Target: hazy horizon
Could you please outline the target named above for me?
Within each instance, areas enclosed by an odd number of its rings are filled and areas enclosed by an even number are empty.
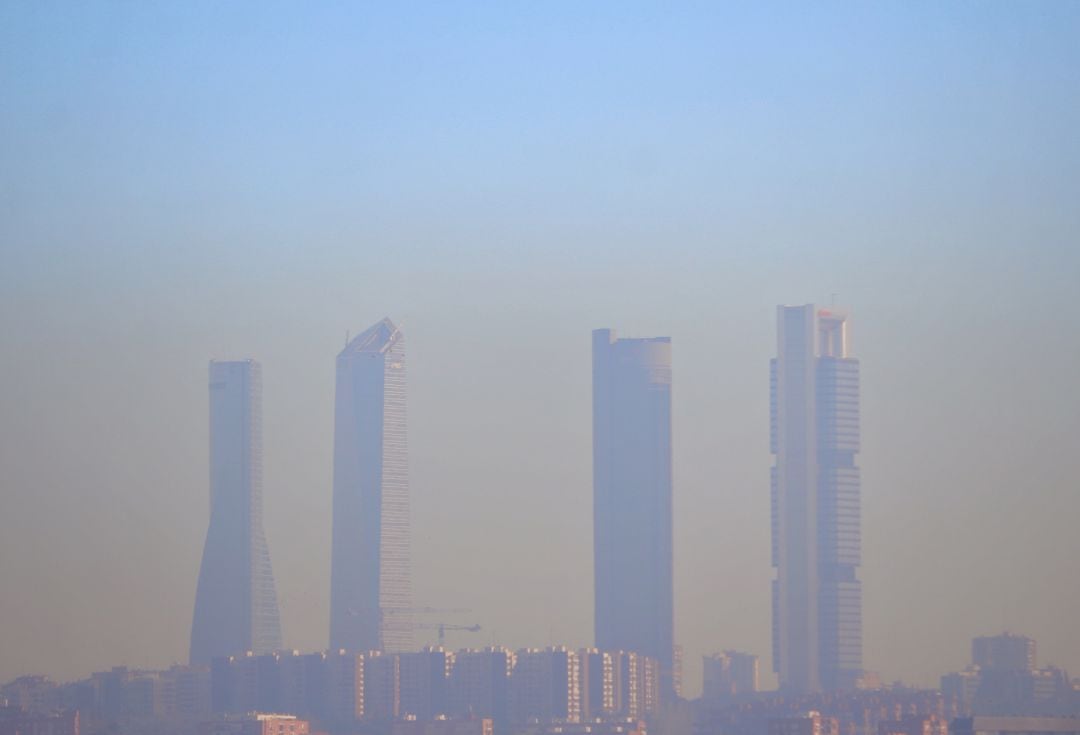
[[[287,648],[324,649],[328,636],[334,360],[346,337],[389,315],[407,334],[414,599],[421,605],[474,610],[454,620],[483,625],[481,633],[447,633],[448,646],[592,644],[591,329],[609,327],[626,337],[672,337],[676,642],[682,645],[688,694],[700,691],[700,655],[731,647],[760,655],[764,684],[770,685],[768,364],[776,349],[775,305],[834,302],[850,307],[862,379],[864,665],[884,677],[934,687],[940,674],[967,666],[971,637],[1008,630],[1036,638],[1040,661],[1080,673],[1078,557],[1080,394],[1080,206],[1080,4],[906,4],[728,9],[613,4],[391,9],[7,3],[0,11],[0,439],[0,681],[35,672],[67,681],[116,664],[157,667],[186,659],[207,514],[207,361],[251,357],[263,364],[265,522]]]

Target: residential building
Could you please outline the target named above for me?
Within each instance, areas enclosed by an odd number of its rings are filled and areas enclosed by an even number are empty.
[[[954,720],[950,727],[951,735],[1080,735],[1080,718],[1076,717],[997,716],[993,717],[977,716],[969,718],[961,718]]]
[[[80,717],[78,712],[73,710],[55,713],[35,713],[16,706],[0,706],[0,735],[80,735]]]
[[[441,647],[432,647],[428,646],[418,652],[399,653],[400,699],[400,708],[402,716],[410,716],[420,720],[431,720],[438,716],[446,716],[449,711],[449,683],[451,670],[454,665],[454,655]]]
[[[324,687],[321,699],[324,708],[321,712],[322,716],[329,721],[346,727],[365,715],[367,702],[368,664],[370,656],[345,650],[340,650],[327,653],[324,660],[325,668],[320,678]]]
[[[233,718],[226,718],[202,723],[199,728],[199,735],[307,735],[311,732],[310,723],[291,715],[254,713],[245,716]]]
[[[517,652],[516,663],[511,679],[511,720],[516,723],[545,722],[553,721],[576,722],[580,721],[581,712],[577,652],[562,646],[539,649],[523,649]]]
[[[615,660],[610,652],[592,648],[578,651],[579,673],[579,683],[581,691],[582,722],[588,722],[612,716],[616,711],[616,681]]]
[[[632,651],[610,651],[612,659],[614,676],[615,710],[620,716],[635,719],[642,719],[655,713],[659,710],[661,699],[661,664],[656,658],[648,657]]]
[[[949,735],[948,723],[946,719],[935,714],[916,714],[912,715],[905,715],[892,720],[883,720],[878,723],[878,735]]]
[[[449,682],[449,714],[460,717],[466,715],[492,719],[497,728],[507,721],[510,680],[516,661],[514,652],[504,647],[491,647],[483,649],[467,649],[456,652]]]
[[[758,691],[759,665],[757,656],[732,650],[728,650],[721,653],[715,653],[703,657],[703,698],[710,700],[722,700]]]
[[[1070,714],[1080,714],[1080,701],[1075,694],[1067,673],[1055,667],[1036,668],[1036,644],[1034,640],[1023,636],[1006,633],[998,636],[981,636],[972,640],[972,665],[963,671],[947,674],[941,677],[941,689],[954,712],[962,716],[1046,716]]]
[[[1036,643],[1034,639],[1006,632],[1000,635],[975,637],[972,642],[972,664],[983,670],[993,669],[998,670],[1030,671],[1036,669]]]
[[[825,717],[815,711],[811,711],[803,716],[792,717],[774,718],[768,721],[767,735],[839,735],[839,724],[837,718]]]
[[[950,673],[942,676],[940,680],[940,688],[947,703],[957,715],[970,715],[973,711],[975,699],[981,679],[980,672],[977,667],[969,667],[963,671]]]
[[[415,719],[394,721],[391,731],[391,735],[494,735],[495,730],[493,722],[490,718],[471,717],[459,718],[444,718],[425,720]]]
[[[365,658],[364,697],[364,715],[366,719],[383,722],[397,719],[401,713],[400,666],[400,658],[398,654],[388,654],[372,650]]]

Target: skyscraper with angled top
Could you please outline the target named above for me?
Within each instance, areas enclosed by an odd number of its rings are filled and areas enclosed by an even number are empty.
[[[674,651],[673,628],[673,567],[671,371],[671,338],[617,339],[611,329],[593,331],[593,416],[595,643],[601,649],[634,651],[660,661],[663,695],[669,698],[674,691],[672,668]]]
[[[198,581],[190,644],[190,662],[202,664],[214,658],[247,652],[268,653],[282,647],[278,605],[268,547],[262,524],[262,385],[260,364],[253,360],[211,362],[209,366],[209,445],[210,519]]]
[[[772,563],[777,572],[773,582],[773,663],[783,690],[794,692],[828,691],[853,688],[862,668],[861,584],[856,574],[861,562],[860,473],[855,461],[860,448],[859,361],[851,356],[849,315],[843,310],[806,305],[778,307],[778,353],[771,363],[771,452],[776,456],[772,472]]]
[[[350,340],[337,358],[335,412],[330,631],[331,650],[403,652],[412,649],[410,532],[406,426],[406,383],[404,334],[387,318]]]

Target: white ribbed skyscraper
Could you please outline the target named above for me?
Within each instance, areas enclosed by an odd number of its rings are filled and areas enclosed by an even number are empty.
[[[771,450],[776,459],[772,472],[772,562],[777,571],[773,584],[773,663],[783,689],[794,693],[851,689],[862,672],[861,585],[856,573],[861,562],[860,477],[855,455],[860,451],[859,362],[850,355],[849,315],[843,310],[806,305],[778,308],[778,354],[771,362]]]
[[[209,663],[213,658],[250,652],[269,653],[282,647],[277,598],[268,548],[262,525],[262,384],[260,364],[253,360],[214,361],[209,364],[209,445],[210,519],[198,581],[190,644],[190,662]]]
[[[406,383],[404,335],[389,319],[384,319],[350,341],[337,358],[335,416],[330,634],[330,648],[361,652],[370,650],[405,651],[412,649],[410,531],[406,425]]]

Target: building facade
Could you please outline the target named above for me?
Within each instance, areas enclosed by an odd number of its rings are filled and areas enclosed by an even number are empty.
[[[262,524],[262,384],[260,364],[253,360],[211,362],[209,366],[210,520],[199,574],[190,643],[190,661],[194,664],[209,664],[213,658],[246,652],[265,653],[282,647],[277,597],[268,547]]]
[[[1009,716],[987,717],[978,716],[970,718],[959,718],[950,725],[950,732],[954,735],[1080,735],[1080,719],[1074,716],[1062,717],[1041,717]]]
[[[999,635],[976,637],[972,643],[972,665],[962,671],[943,675],[941,679],[941,690],[958,715],[1004,716],[1074,714],[1080,711],[1080,700],[1067,673],[1054,667],[1036,668],[1036,642],[1030,638],[1009,633]]]
[[[368,652],[365,659],[364,700],[364,716],[370,720],[384,722],[396,719],[401,714],[400,663],[400,656],[396,654],[386,654],[376,651]]]
[[[712,701],[720,701],[727,700],[739,695],[754,693],[758,691],[759,663],[756,655],[729,650],[719,653],[703,656],[703,698]]]
[[[561,721],[566,722],[579,722],[581,715],[580,687],[578,677],[579,671],[577,651],[558,646],[541,649],[525,649],[518,651],[511,679],[511,719],[517,723]]]
[[[337,358],[336,371],[330,628],[330,650],[400,652],[412,648],[410,536],[406,423],[406,383],[404,334],[390,319],[384,319],[348,342]]]
[[[390,731],[390,735],[494,735],[495,731],[494,722],[489,718],[470,717],[466,718],[423,720],[399,720],[394,722]]]
[[[503,647],[491,647],[483,649],[466,649],[456,653],[450,677],[449,700],[449,714],[456,716],[472,715],[490,719],[500,728],[508,719],[508,710],[510,679],[516,663],[515,652]]]
[[[892,720],[883,720],[878,723],[878,735],[949,735],[948,723],[946,719],[935,714],[908,714]]]
[[[414,717],[418,720],[428,720],[449,714],[449,692],[451,671],[455,664],[454,654],[440,647],[428,647],[418,652],[399,653],[400,707],[401,717]]]
[[[616,710],[616,683],[615,660],[610,652],[588,647],[578,652],[579,672],[579,682],[581,690],[581,708],[583,721],[590,721],[610,717]]]
[[[972,642],[972,664],[983,669],[1027,671],[1036,669],[1036,641],[1031,638],[1006,632],[999,635],[975,637]]]
[[[254,712],[285,712],[315,723],[315,731],[354,732],[361,726],[378,730],[420,728],[466,728],[481,722],[498,732],[557,732],[560,727],[578,722],[589,726],[574,732],[629,733],[640,729],[639,720],[658,714],[660,665],[656,660],[630,652],[589,650],[576,651],[562,646],[514,651],[504,648],[468,649],[452,653],[431,646],[418,652],[392,654],[373,651],[362,654],[344,652],[248,654],[214,660],[209,686],[214,722],[243,722]],[[121,668],[105,674],[122,682],[118,695],[125,702],[144,693],[139,683],[158,672],[133,672]],[[109,718],[149,726],[151,719],[132,720],[131,704],[112,713]],[[172,721],[163,712],[153,712],[161,723]],[[590,708],[586,703],[595,691],[597,704]],[[209,721],[205,715],[195,721]]]
[[[0,735],[80,735],[80,721],[79,712],[71,711],[43,714],[29,712],[21,708],[13,706],[0,706]]]
[[[769,720],[767,726],[767,735],[839,735],[839,724],[836,718],[826,717],[815,711],[811,711],[802,716],[794,717],[774,718]]]
[[[777,569],[773,584],[773,663],[783,690],[796,693],[853,689],[862,669],[861,583],[856,574],[861,563],[860,472],[855,459],[860,449],[859,362],[851,356],[848,313],[836,309],[807,306],[778,307],[778,352],[771,364],[771,452],[776,456],[772,472],[772,565]]]
[[[593,331],[593,415],[595,642],[600,649],[635,651],[660,661],[664,693],[674,692],[672,669],[674,649],[672,495],[671,345],[669,338],[617,339],[612,329]]]
[[[251,713],[243,717],[237,718],[226,718],[202,723],[198,731],[200,735],[309,735],[311,728],[309,722],[290,715]]]

